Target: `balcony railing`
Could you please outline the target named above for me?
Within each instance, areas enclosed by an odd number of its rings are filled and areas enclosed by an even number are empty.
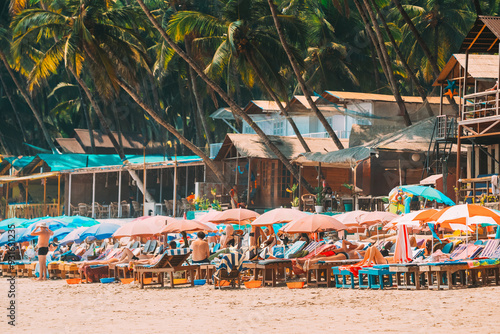
[[[495,116],[500,116],[499,109],[499,90],[493,90],[491,91],[486,91],[474,94],[466,95],[464,101],[465,101],[464,110],[462,114],[462,121],[473,119]]]
[[[469,203],[479,203],[483,202],[486,203],[499,202],[499,196],[493,193],[493,188],[491,184],[491,177],[490,176],[486,177],[483,177],[467,179],[460,179],[461,186],[459,190],[459,195],[461,199]]]
[[[60,215],[59,210],[60,208],[58,204],[9,204],[6,218],[24,218],[31,219],[39,217],[48,216],[55,217]]]
[[[437,117],[436,139],[445,139],[456,138],[457,136],[457,118],[453,116],[443,115]]]

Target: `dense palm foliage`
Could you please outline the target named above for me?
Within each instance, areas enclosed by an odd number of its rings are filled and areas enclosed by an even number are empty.
[[[104,130],[95,106],[101,110],[111,130],[126,132],[140,132],[149,140],[166,142],[175,138],[147,114],[119,86],[125,82],[166,122],[173,125],[185,138],[206,150],[206,143],[221,141],[228,129],[224,123],[211,120],[208,115],[225,104],[164,41],[146,18],[134,0],[12,0],[3,2],[0,9],[0,50],[5,55],[14,76],[0,62],[0,153],[23,155],[40,152],[30,145],[50,149],[33,112],[13,80],[17,80],[27,91],[50,137],[71,137],[75,128]],[[243,106],[251,99],[270,99],[269,93],[259,80],[256,71],[260,71],[279,98],[285,102],[301,91],[276,32],[267,2],[263,0],[181,0],[171,1],[145,0],[152,13],[170,35],[229,96]],[[384,93],[391,94],[391,86],[355,5],[352,0],[276,0],[280,13],[280,22],[310,91],[341,90]],[[427,45],[440,69],[456,50],[476,17],[475,3],[479,4],[483,15],[496,15],[500,10],[498,1],[442,0],[405,0],[400,2]],[[410,67],[414,70],[419,84],[431,95],[434,73],[431,64],[392,0],[370,0],[385,18],[401,53]],[[402,95],[418,95],[416,88],[399,60],[387,34],[383,33],[397,83]],[[89,90],[91,100],[82,88],[82,81]],[[184,153],[191,153],[183,146]]]

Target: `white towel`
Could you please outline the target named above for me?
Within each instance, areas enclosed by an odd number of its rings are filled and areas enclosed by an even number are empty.
[[[500,195],[500,185],[499,183],[500,179],[498,175],[492,175],[491,179],[492,189],[492,194],[495,195]]]

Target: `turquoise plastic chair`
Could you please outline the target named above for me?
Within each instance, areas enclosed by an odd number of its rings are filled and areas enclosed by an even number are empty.
[[[450,253],[453,248],[453,243],[451,242],[447,244],[443,247],[442,252],[448,254]]]

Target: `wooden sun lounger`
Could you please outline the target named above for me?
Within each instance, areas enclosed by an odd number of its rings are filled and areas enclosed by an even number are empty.
[[[420,266],[416,264],[399,265],[393,264],[389,264],[389,271],[394,273],[396,277],[396,284],[398,289],[411,289],[420,290],[422,286],[425,281],[424,273],[420,270]]]
[[[253,262],[244,263],[243,267],[247,269],[253,270],[255,280],[258,280],[259,276],[260,272],[262,276],[262,286],[269,284],[274,288],[277,284],[278,280],[286,281],[286,269],[292,270],[292,261],[284,259],[279,259],[277,260],[268,260]]]
[[[349,259],[351,260],[330,261],[322,262],[311,264],[306,272],[306,283],[308,287],[320,287],[318,286],[335,287],[335,281],[332,267],[353,264],[358,263],[361,259]]]
[[[195,273],[198,269],[198,266],[194,265],[183,265],[187,260],[191,253],[191,249],[177,249],[173,250],[167,250],[156,264],[151,266],[137,265],[134,268],[134,274],[138,279],[142,290],[145,286],[144,281],[145,276],[149,273],[153,275],[157,274],[157,282],[152,281],[149,285],[160,285],[164,288],[164,273],[170,273],[170,284],[173,289],[174,285],[174,273],[178,271],[184,271],[188,272],[191,279],[191,286],[194,286],[194,281]]]
[[[459,283],[464,287],[466,283],[465,275],[468,268],[467,264],[462,262],[458,262],[454,265],[451,261],[450,263],[434,264],[422,264],[418,266],[420,271],[427,276],[428,289],[451,289]],[[457,276],[460,278],[457,281]]]

